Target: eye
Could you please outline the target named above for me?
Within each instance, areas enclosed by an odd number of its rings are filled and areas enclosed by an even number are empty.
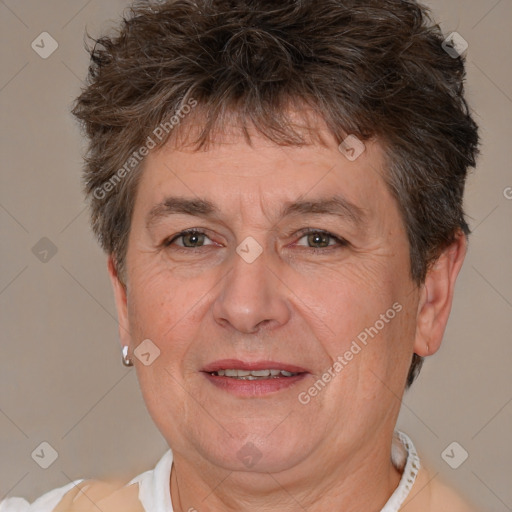
[[[307,246],[306,249],[310,249],[314,252],[326,252],[324,251],[342,247],[349,245],[347,241],[326,231],[309,228],[305,228],[297,234],[302,235],[299,240],[306,239]],[[212,242],[204,231],[197,229],[190,229],[181,232],[163,243],[165,247],[175,246],[176,250],[199,249],[208,245],[217,245]],[[210,240],[211,243],[205,243],[206,240]],[[300,246],[304,244],[296,243]],[[181,240],[181,243],[176,242]]]
[[[205,244],[205,239],[209,239],[204,231],[196,229],[191,229],[183,231],[177,235],[170,239],[164,242],[165,247],[169,247],[173,244],[186,249],[190,249],[199,248],[205,245],[214,245],[213,242],[209,244]],[[182,240],[182,243],[174,243],[178,240]]]
[[[310,228],[306,228],[298,233],[303,235],[299,240],[306,238],[310,249],[316,251],[329,248],[333,248],[337,245],[339,247],[343,247],[348,245],[347,241],[336,236],[328,232],[321,230],[315,230]],[[330,244],[330,240],[334,242],[334,244]]]

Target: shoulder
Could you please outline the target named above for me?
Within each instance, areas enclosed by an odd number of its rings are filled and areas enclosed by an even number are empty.
[[[128,485],[120,481],[110,481],[82,480],[51,491],[42,496],[31,504],[20,498],[10,498],[0,502],[0,512],[96,512],[100,510],[104,512],[146,512],[138,498],[139,484]]]
[[[126,485],[123,481],[94,481],[90,480],[82,482],[66,493],[62,499],[52,512],[95,512],[99,509],[103,512],[117,512],[121,510],[124,512],[144,512],[145,510],[138,498],[139,484]]]
[[[78,479],[66,485],[49,491],[39,497],[32,503],[21,497],[14,497],[6,498],[0,502],[0,512],[30,512],[34,511],[41,512],[51,512],[66,493],[81,482],[84,480]]]
[[[173,460],[170,448],[161,458],[154,469],[146,471],[129,481],[123,480],[76,480],[62,487],[54,489],[41,496],[32,503],[20,497],[12,497],[0,501],[0,512],[96,512],[100,511],[105,512],[140,512],[162,510],[172,510],[169,493],[169,477]]]
[[[455,490],[440,478],[438,474],[433,472],[427,468],[422,467],[418,473],[417,478],[406,501],[403,503],[404,507],[410,503],[410,507],[406,508],[412,512],[478,512],[480,512]]]
[[[436,477],[432,480],[431,484],[432,506],[431,510],[438,512],[477,512],[477,510],[457,492],[440,479]]]

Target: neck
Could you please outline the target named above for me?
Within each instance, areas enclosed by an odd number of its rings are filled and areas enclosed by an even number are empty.
[[[174,458],[170,485],[174,512],[241,512],[266,511],[295,512],[302,509],[312,512],[318,512],[330,509],[348,512],[364,512],[381,509],[399,484],[401,475],[391,463],[391,438],[383,449],[382,440],[377,438],[372,446],[367,443],[356,453],[342,461],[334,457],[332,451],[317,456],[317,464],[311,463],[309,459],[304,461],[301,466],[277,473],[263,473],[230,471],[208,464],[197,466],[178,454]]]

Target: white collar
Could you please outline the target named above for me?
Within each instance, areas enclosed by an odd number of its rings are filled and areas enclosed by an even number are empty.
[[[171,469],[173,460],[172,451],[168,450],[162,457],[153,470],[148,471],[136,477],[127,484],[139,483],[139,498],[146,511],[157,512],[173,512],[169,486]],[[419,458],[413,443],[407,435],[400,431],[395,430],[391,452],[392,462],[399,471],[403,471],[399,485],[380,512],[398,512],[401,506],[409,494],[420,468]]]
[[[398,486],[385,505],[380,512],[398,512],[401,506],[409,494],[412,487],[416,479],[417,474],[420,468],[420,461],[414,445],[411,439],[404,433],[397,430],[394,434],[391,453],[392,462],[399,471],[403,471],[401,479]]]

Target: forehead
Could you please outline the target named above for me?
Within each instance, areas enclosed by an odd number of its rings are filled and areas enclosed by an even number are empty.
[[[169,143],[147,157],[139,184],[134,216],[143,220],[145,228],[174,215],[185,215],[238,223],[251,223],[260,227],[286,218],[330,216],[357,230],[363,230],[374,224],[373,231],[386,230],[384,223],[400,221],[395,203],[384,180],[385,164],[384,150],[377,140],[365,142],[365,151],[352,162],[340,151],[336,140],[328,134],[322,134],[326,144],[309,144],[301,146],[280,146],[261,135],[253,135],[249,144],[241,133],[233,135],[218,137],[215,142],[201,149]]]
[[[151,152],[146,159],[144,167],[146,178],[150,173],[155,180],[158,173],[164,181],[166,172],[176,178],[179,173],[186,170],[187,174],[201,175],[201,179],[216,177],[234,182],[234,178],[247,179],[254,179],[263,184],[273,185],[280,184],[286,186],[286,178],[293,176],[293,180],[287,181],[290,189],[297,180],[322,173],[329,174],[328,179],[343,182],[344,175],[351,179],[354,184],[366,174],[373,179],[364,181],[369,185],[373,184],[376,178],[382,178],[386,166],[382,144],[376,139],[362,143],[354,135],[345,136],[349,149],[356,148],[356,155],[351,155],[352,159],[347,158],[345,143],[340,144],[319,119],[314,126],[299,125],[299,130],[306,131],[304,139],[305,143],[300,145],[278,144],[265,135],[253,130],[248,139],[238,125],[222,126],[222,130],[211,134],[205,145],[200,147],[194,146],[195,136],[199,128],[197,123],[179,129],[177,136],[173,137],[162,147]],[[335,172],[328,172],[331,168]]]
[[[144,166],[147,175],[166,169],[177,177],[184,168],[188,175],[203,173],[201,178],[210,180],[211,185],[216,175],[234,183],[234,177],[258,180],[260,185],[285,185],[286,178],[292,170],[293,178],[288,180],[289,189],[301,179],[335,167],[335,173],[329,173],[328,182],[339,176],[340,167],[365,168],[381,175],[384,168],[382,145],[377,138],[364,143],[355,136],[345,133],[335,134],[329,129],[326,121],[319,112],[305,105],[301,109],[294,103],[287,104],[280,113],[283,125],[281,133],[276,133],[275,128],[264,126],[257,127],[245,118],[243,112],[227,106],[225,112],[212,118],[207,106],[200,103],[174,127],[164,145],[150,152]],[[343,156],[339,148],[347,149],[343,141],[350,140],[348,150],[356,149],[356,155],[352,154],[352,162]],[[363,158],[356,158],[360,153]]]

